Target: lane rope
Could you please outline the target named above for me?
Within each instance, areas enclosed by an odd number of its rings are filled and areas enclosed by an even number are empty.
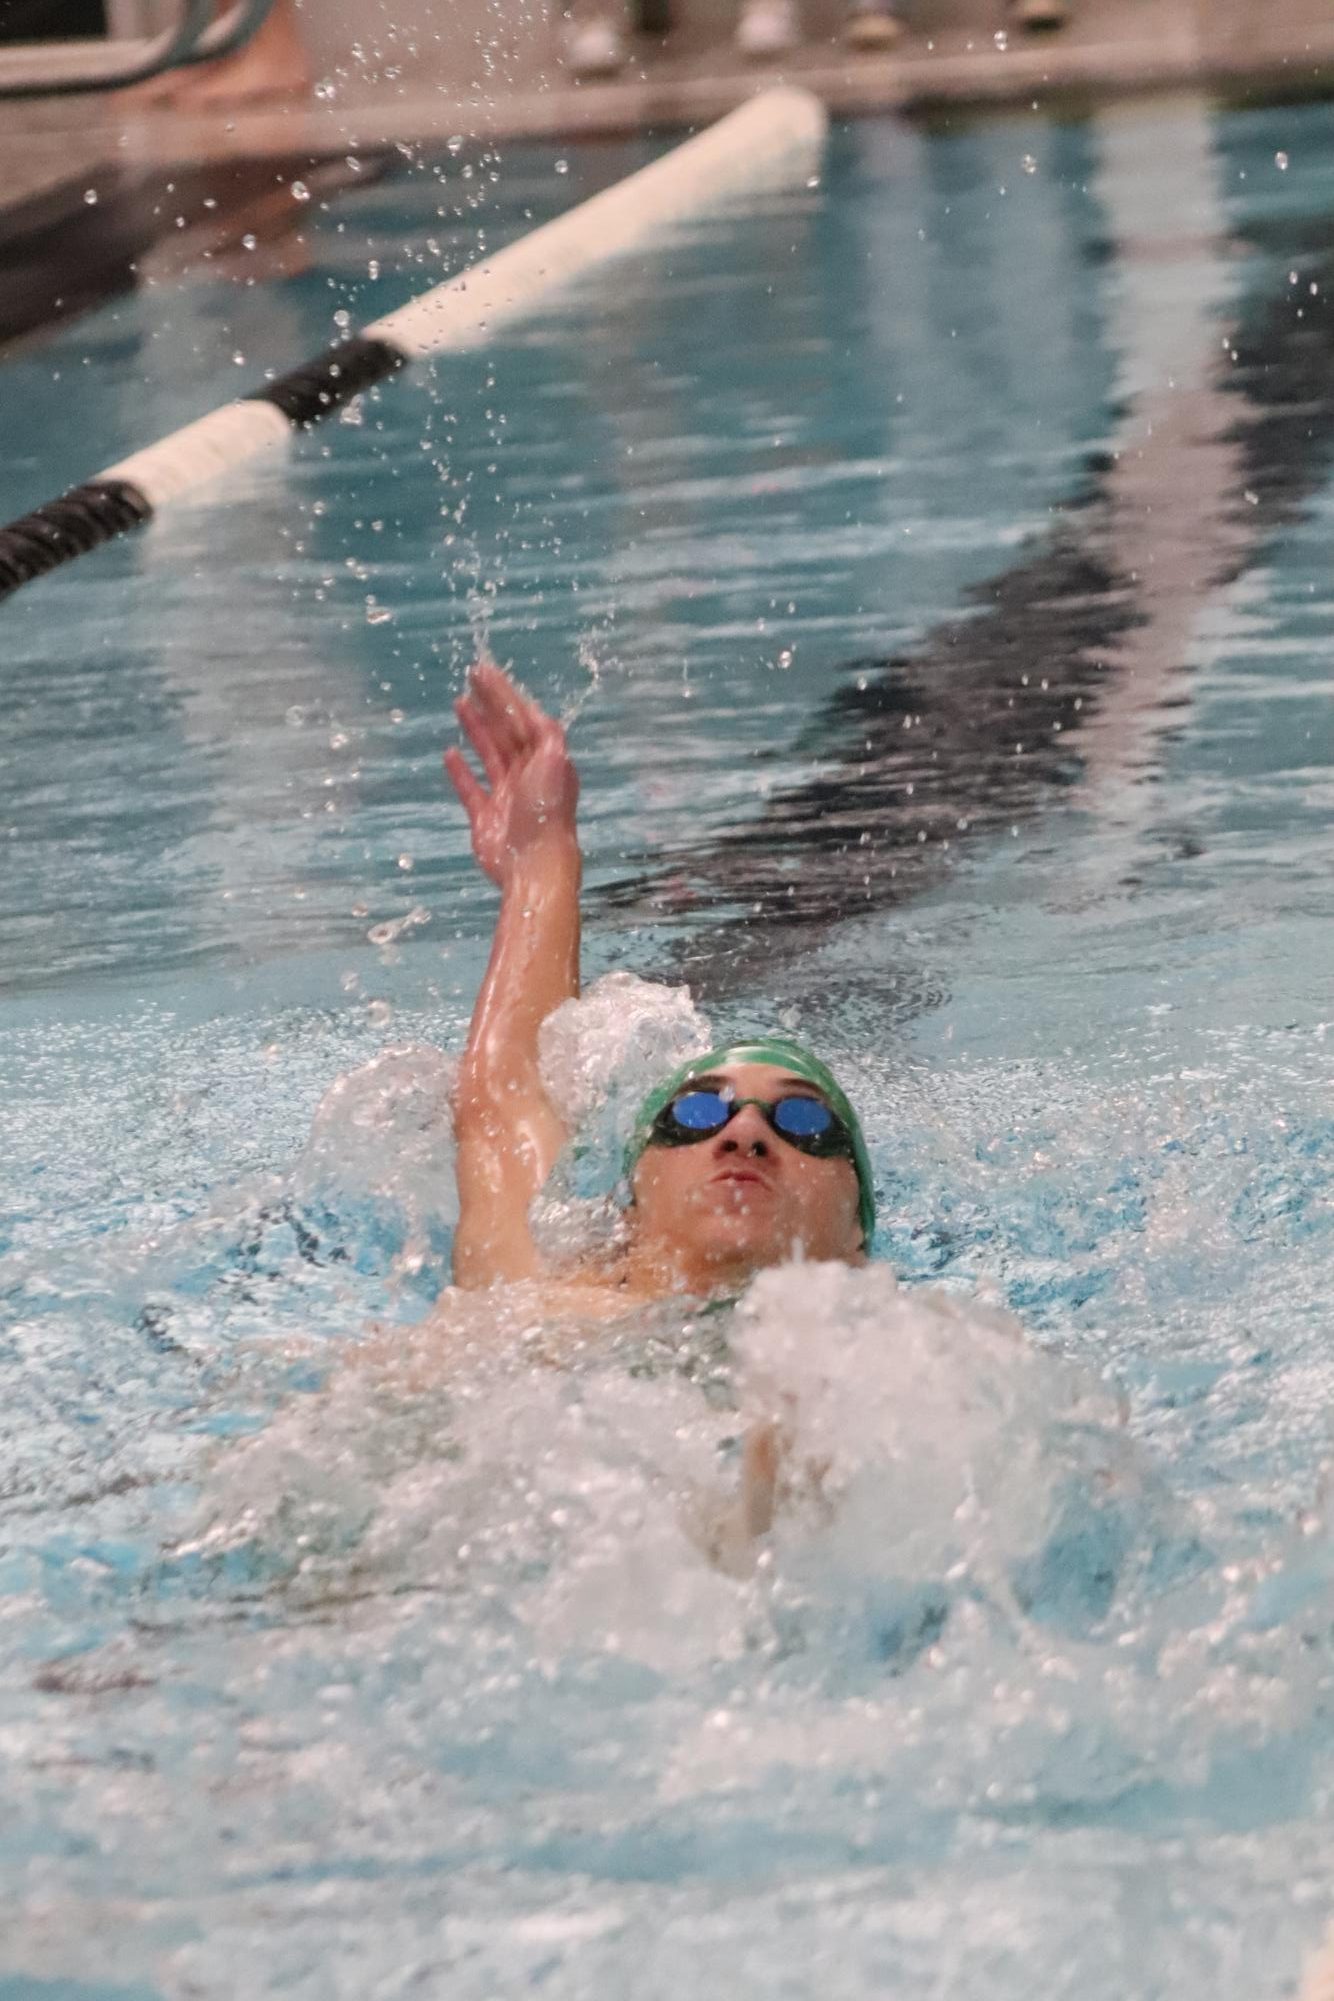
[[[659,238],[666,229],[763,187],[783,184],[815,169],[827,127],[827,114],[815,95],[793,86],[772,87],[654,162],[256,391],[197,420],[0,529],[0,597],[151,520],[162,509],[234,467],[285,445],[369,388],[426,356],[484,347],[496,331],[524,317],[548,296],[597,267]]]

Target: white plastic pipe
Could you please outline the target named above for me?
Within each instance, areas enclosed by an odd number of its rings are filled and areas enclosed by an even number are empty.
[[[155,512],[213,477],[249,460],[288,447],[293,428],[279,408],[261,400],[241,400],[222,406],[98,475],[98,481],[128,482],[140,492]]]
[[[827,113],[812,92],[780,85],[770,89],[663,157],[366,329],[367,335],[388,340],[412,357],[482,347],[496,328],[522,317],[548,295],[602,263],[648,245],[674,225],[754,191],[809,173],[817,163],[827,128]]]

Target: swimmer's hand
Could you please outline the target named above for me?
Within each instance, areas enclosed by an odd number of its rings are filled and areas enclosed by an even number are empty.
[[[831,1467],[828,1459],[799,1455],[796,1402],[784,1395],[780,1412],[752,1420],[744,1435],[739,1493],[719,1505],[717,1497],[697,1496],[683,1518],[683,1527],[714,1565],[728,1575],[741,1578],[753,1573],[764,1539],[768,1537],[781,1513],[804,1508],[826,1522],[833,1513],[824,1483]]]
[[[509,675],[491,663],[480,663],[471,670],[467,691],[455,704],[458,719],[483,767],[490,790],[478,780],[460,749],[452,748],[444,753],[444,767],[468,816],[474,856],[486,874],[502,891],[523,862],[550,848],[574,844],[579,784],[562,726],[522,692]]]

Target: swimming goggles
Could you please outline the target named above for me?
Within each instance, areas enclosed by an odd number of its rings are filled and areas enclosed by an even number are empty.
[[[852,1135],[837,1114],[822,1099],[807,1095],[787,1095],[770,1102],[756,1098],[736,1098],[719,1090],[697,1088],[681,1091],[660,1110],[650,1128],[647,1144],[666,1146],[690,1145],[717,1135],[745,1105],[755,1105],[774,1133],[798,1150],[812,1156],[855,1158]]]

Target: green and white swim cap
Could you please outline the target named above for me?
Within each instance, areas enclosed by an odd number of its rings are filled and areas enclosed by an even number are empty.
[[[711,1051],[687,1061],[653,1089],[641,1105],[623,1158],[626,1178],[631,1179],[659,1114],[691,1079],[734,1064],[765,1064],[781,1068],[817,1087],[850,1134],[860,1194],[859,1213],[864,1243],[869,1250],[876,1217],[873,1171],[859,1118],[830,1068],[805,1046],[785,1036],[763,1036]]]

